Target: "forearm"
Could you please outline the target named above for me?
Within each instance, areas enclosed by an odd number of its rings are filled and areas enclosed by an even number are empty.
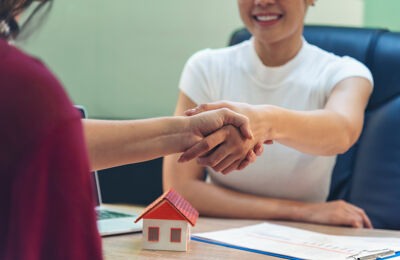
[[[108,168],[125,164],[138,162],[153,159],[164,155],[183,151],[183,146],[181,141],[184,136],[185,123],[182,117],[168,118],[158,118],[142,120],[120,121],[90,120],[83,120],[84,131],[92,170]]]
[[[266,126],[265,130],[270,138],[282,144],[303,152],[309,154],[326,156],[335,155],[347,151],[359,136],[363,120],[362,115],[355,124],[360,127],[355,127],[348,122],[348,119],[340,114],[329,110],[295,111],[267,105],[264,108],[264,117],[263,121]]]
[[[290,220],[292,219],[301,220],[305,218],[305,204],[301,202],[289,201],[268,198],[241,193],[212,184],[207,183],[202,180],[203,176],[204,168],[192,161],[187,163],[177,163],[178,155],[178,154],[165,157],[163,165],[163,181],[164,191],[173,188],[192,204],[201,214],[211,216],[237,218],[268,219],[283,219]]]
[[[334,87],[325,105],[324,109],[309,111],[295,111],[271,106],[272,122],[272,132],[274,139],[283,144],[309,154],[318,155],[335,155],[347,151],[358,139],[362,129],[364,118],[364,111],[372,90],[372,84],[366,79],[357,77],[353,77],[341,81]],[[268,116],[268,106],[264,106],[266,113]]]
[[[276,199],[261,197],[242,193],[234,191],[198,180],[194,180],[187,182],[185,185],[174,187],[180,193],[203,215],[217,217],[239,218],[254,219],[271,219],[290,220],[305,221],[305,208],[307,204],[302,202]]]
[[[372,227],[370,220],[363,210],[343,201],[334,201],[326,203],[310,203],[269,198],[237,192],[217,185],[206,183],[202,180],[203,178],[204,168],[192,161],[187,163],[181,164],[177,163],[178,155],[165,156],[163,166],[163,181],[164,191],[173,188],[192,204],[202,215],[218,217],[233,218],[260,219],[274,219],[316,223],[321,224],[353,226],[354,227]]]

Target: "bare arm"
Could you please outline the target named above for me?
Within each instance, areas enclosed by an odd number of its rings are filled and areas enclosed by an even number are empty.
[[[241,103],[223,102],[202,105],[194,110],[188,111],[187,114],[191,115],[221,107],[227,107],[233,110],[246,115],[250,118],[252,129],[256,138],[266,140],[274,140],[303,152],[315,155],[334,155],[345,152],[353,145],[360,135],[364,118],[364,111],[372,89],[371,83],[367,79],[356,77],[342,80],[333,90],[324,109],[311,111],[295,111],[269,105],[263,105],[253,106]]]
[[[182,117],[178,118],[160,118],[144,120],[120,121],[98,120],[83,119],[84,131],[92,168],[94,170],[108,168],[129,163],[133,163],[156,158],[171,153],[182,152],[185,145],[194,141],[198,141],[201,139],[195,140],[196,137],[188,134],[184,134],[185,123]],[[179,142],[182,137],[187,140]]]
[[[164,158],[163,171],[163,184],[165,190],[173,187],[180,193],[203,215],[236,218],[269,219],[278,219],[291,220],[340,225],[348,225],[358,227],[366,226],[371,227],[368,218],[362,210],[344,202],[337,202],[316,204],[312,204],[294,201],[274,199],[250,195],[233,191],[225,188],[203,182],[202,180],[204,168],[193,161],[181,164],[177,162],[179,155],[171,155]],[[181,92],[178,102],[175,115],[182,115],[185,110],[195,107],[197,105],[185,95]]]
[[[92,170],[107,168],[125,164],[138,162],[148,160],[170,154],[184,151],[198,142],[205,136],[227,125],[235,126],[239,129],[243,139],[252,138],[252,135],[247,117],[225,108],[214,111],[211,111],[197,115],[194,117],[173,117],[157,118],[142,120],[118,121],[94,120],[83,120],[84,132],[91,164]],[[224,140],[216,140],[216,145]],[[195,158],[201,154],[195,155]]]
[[[356,141],[359,137],[362,129],[364,118],[364,112],[372,90],[372,85],[367,79],[354,77],[341,81],[333,90],[324,109],[315,111],[305,111],[307,112],[282,110],[276,115],[283,118],[279,119],[275,130],[276,140],[283,144],[304,152],[316,155],[334,155],[346,152]]]

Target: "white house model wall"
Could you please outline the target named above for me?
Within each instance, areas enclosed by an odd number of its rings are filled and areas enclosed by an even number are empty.
[[[185,220],[171,220],[149,219],[143,219],[143,249],[156,250],[186,251],[188,250],[190,239],[191,225]],[[171,242],[171,229],[181,229],[180,242]],[[158,228],[158,241],[153,241],[149,241],[149,228]],[[150,239],[154,240],[154,236],[151,235]]]

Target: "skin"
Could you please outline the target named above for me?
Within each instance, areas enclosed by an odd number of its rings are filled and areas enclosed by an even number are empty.
[[[203,156],[197,160],[203,167],[193,161],[180,164],[176,162],[179,155],[165,156],[163,168],[163,178],[164,190],[173,187],[204,215],[223,217],[243,218],[295,220],[322,224],[372,228],[370,220],[362,209],[343,201],[337,201],[322,203],[309,203],[256,196],[235,191],[203,181],[204,166],[209,166],[224,173],[234,170],[238,162],[235,156],[239,154],[242,156],[257,143],[271,140],[309,154],[325,156],[334,155],[345,152],[353,145],[360,135],[364,118],[364,110],[372,90],[371,82],[363,78],[353,77],[339,82],[334,88],[323,109],[311,111],[293,111],[270,105],[254,105],[225,101],[209,104],[197,105],[181,91],[174,115],[192,115],[222,107],[228,108],[245,115],[249,118],[254,138],[243,140],[237,130],[228,126],[217,131],[186,151],[182,156],[189,159],[195,154],[201,153]],[[303,22],[307,9],[315,1],[301,0],[238,0],[241,18],[248,29],[253,35],[256,52],[266,66],[280,66],[291,60],[301,50],[302,42]],[[271,26],[261,26],[254,18],[254,14],[275,13],[282,15],[279,21]],[[223,139],[227,140],[211,153],[205,151],[204,147],[214,147],[214,140]]]
[[[83,120],[84,132],[91,164],[92,170],[96,170],[108,168],[126,164],[144,161],[164,156],[168,154],[183,152],[200,141],[207,135],[219,129],[225,125],[240,129],[242,139],[253,139],[249,124],[249,120],[246,116],[233,112],[225,107],[221,109],[200,114],[194,117],[173,117],[157,118],[141,120],[116,121],[106,120]],[[249,158],[249,163],[255,161],[255,155]]]

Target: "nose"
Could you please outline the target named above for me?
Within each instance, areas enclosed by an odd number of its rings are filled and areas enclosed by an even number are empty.
[[[275,4],[276,2],[276,0],[255,0],[255,4],[258,6],[263,6],[263,7],[271,4]]]

